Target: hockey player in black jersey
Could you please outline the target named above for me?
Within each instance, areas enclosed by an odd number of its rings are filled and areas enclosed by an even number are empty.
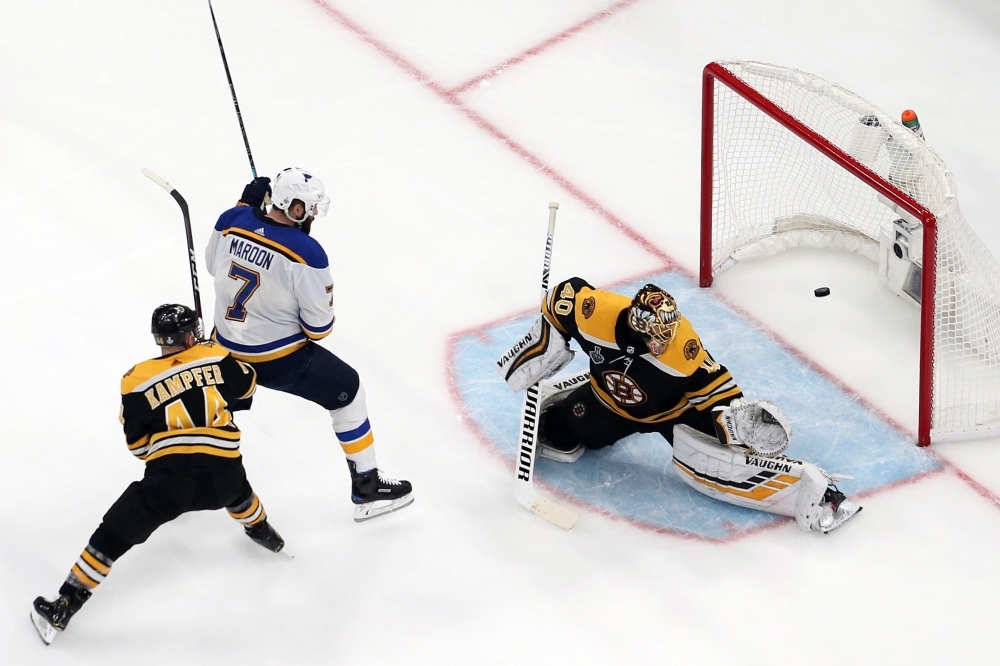
[[[682,315],[673,297],[655,284],[647,284],[632,297],[596,289],[581,278],[571,278],[550,289],[542,305],[542,315],[528,334],[498,361],[496,366],[512,389],[519,391],[554,375],[574,357],[568,342],[574,339],[589,357],[590,371],[540,384],[539,455],[561,462],[576,462],[586,451],[605,448],[634,433],[658,433],[673,445],[674,467],[683,480],[698,491],[735,504],[795,517],[801,527],[825,532],[836,528],[860,509],[846,500],[827,474],[814,465],[780,456],[790,442],[791,428],[783,411],[768,401],[748,402],[730,372],[707,352],[689,320]],[[779,467],[784,474],[770,472]]]
[[[607,446],[634,432],[658,432],[671,442],[674,425],[682,423],[714,436],[713,410],[743,396],[731,373],[709,355],[688,320],[682,316],[671,296],[654,285],[646,285],[634,298],[597,290],[578,277],[564,282],[551,291],[544,308],[545,318],[563,335],[575,339],[590,357],[591,373],[590,385],[571,393],[572,400],[548,412],[542,423],[549,449],[574,455],[582,453],[584,447],[594,449]]]
[[[263,506],[247,481],[239,448],[240,434],[231,412],[249,408],[256,385],[255,370],[233,358],[222,346],[212,342],[200,342],[202,331],[194,310],[182,305],[162,305],[153,312],[152,333],[163,355],[136,365],[121,378],[121,417],[128,449],[146,464],[143,479],[132,483],[107,512],[52,601],[36,597],[30,617],[43,641],[49,645],[110,572],[113,563],[135,545],[145,542],[156,528],[186,512],[225,508],[254,542],[277,553],[285,544],[268,522]]]

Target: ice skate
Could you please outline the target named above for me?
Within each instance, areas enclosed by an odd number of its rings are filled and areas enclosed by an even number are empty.
[[[564,450],[557,445],[543,438],[542,433],[539,433],[539,456],[545,458],[559,462],[568,463],[576,462],[585,453],[586,449],[583,445],[578,443],[568,450]]]
[[[389,478],[382,475],[377,468],[359,474],[353,461],[348,461],[352,479],[352,501],[355,505],[354,518],[355,522],[362,522],[404,508],[413,502],[412,487],[409,481]]]
[[[835,486],[831,485],[824,494],[822,508],[815,529],[825,534],[837,528],[861,511],[862,507],[846,499],[845,495]]]
[[[70,594],[62,594],[54,600],[50,601],[40,596],[35,599],[30,614],[30,618],[42,641],[47,645],[51,644],[58,634],[65,629],[73,615],[81,608],[83,604],[92,595],[89,591],[74,587]]]
[[[244,528],[246,535],[256,543],[266,549],[276,553],[281,551],[285,544],[284,540],[274,529],[265,517],[263,521]]]

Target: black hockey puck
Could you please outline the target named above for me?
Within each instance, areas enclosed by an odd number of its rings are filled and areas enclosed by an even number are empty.
[[[830,289],[827,287],[819,287],[814,290],[815,297],[824,297],[830,295]]]

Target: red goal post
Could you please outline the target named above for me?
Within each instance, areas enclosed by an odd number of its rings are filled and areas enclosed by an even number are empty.
[[[910,266],[906,285],[897,289],[920,306],[920,342],[918,444],[925,446],[935,439],[993,434],[1000,428],[1000,267],[960,214],[952,176],[938,156],[921,138],[873,105],[837,85],[797,70],[753,61],[719,61],[704,67],[703,90],[700,286],[710,287],[715,275],[741,260],[771,255],[789,247],[806,246],[850,249],[879,262],[882,275],[897,275],[896,264]],[[895,259],[885,251],[894,246]]]

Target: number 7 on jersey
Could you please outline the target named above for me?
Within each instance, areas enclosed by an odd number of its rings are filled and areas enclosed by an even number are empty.
[[[237,292],[232,305],[227,308],[226,315],[227,320],[244,322],[247,314],[245,303],[253,294],[260,285],[260,274],[233,262],[228,273],[229,278],[243,281],[243,284]]]

